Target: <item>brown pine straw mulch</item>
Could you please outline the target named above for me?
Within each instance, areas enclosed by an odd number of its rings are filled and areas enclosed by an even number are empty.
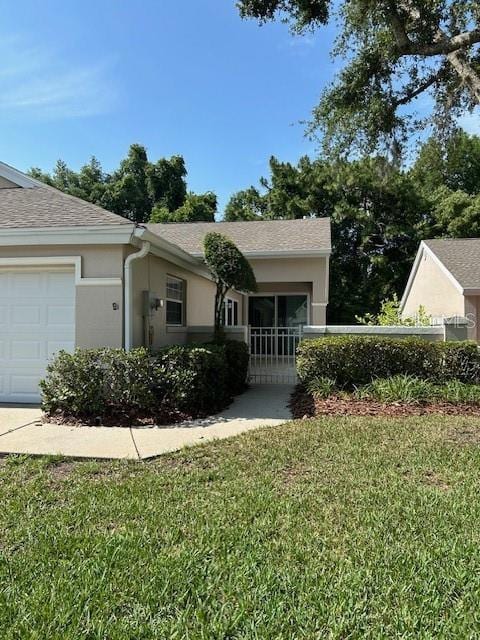
[[[299,385],[293,393],[289,404],[293,417],[297,419],[308,417],[333,415],[331,416],[375,416],[398,417],[435,414],[446,415],[480,416],[480,405],[466,404],[455,404],[446,402],[420,403],[413,404],[407,403],[385,403],[369,400],[360,400],[350,397],[332,396],[326,399],[315,398]]]

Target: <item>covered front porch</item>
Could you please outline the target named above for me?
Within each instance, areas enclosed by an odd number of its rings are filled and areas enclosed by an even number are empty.
[[[278,287],[269,290],[265,287],[258,287],[265,290],[249,296],[246,302],[247,307],[246,311],[248,320],[248,338],[251,358],[250,363],[250,379],[256,383],[264,383],[291,384],[297,381],[295,361],[296,355],[296,349],[301,338],[303,326],[310,324],[312,313],[311,291],[306,287],[290,287],[290,291],[282,290]]]

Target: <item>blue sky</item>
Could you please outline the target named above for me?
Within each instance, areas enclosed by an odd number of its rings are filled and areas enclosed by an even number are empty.
[[[314,147],[303,135],[302,119],[307,119],[323,85],[332,78],[333,68],[328,55],[332,34],[324,31],[321,37],[292,37],[284,24],[271,24],[261,27],[252,21],[241,21],[233,0],[147,0],[137,1],[85,0],[78,2],[24,0],[2,3],[0,44],[0,158],[24,171],[33,165],[49,171],[58,157],[77,169],[93,154],[97,156],[107,171],[115,168],[133,141],[146,145],[151,159],[174,154],[184,155],[187,164],[189,189],[200,192],[212,190],[218,194],[222,208],[233,192],[257,182],[261,174],[266,174],[270,155],[295,162],[302,154],[314,151]]]
[[[241,21],[233,0],[95,0],[77,2],[24,0],[17,2],[3,1],[0,37],[0,158],[24,171],[33,165],[49,171],[59,157],[76,169],[95,154],[107,171],[116,167],[134,141],[146,145],[151,159],[178,154],[186,157],[189,189],[199,192],[213,190],[218,194],[221,210],[232,193],[257,182],[260,175],[267,175],[270,155],[295,162],[302,154],[315,152],[315,146],[304,137],[301,121],[307,119],[322,89],[334,76],[334,66],[328,55],[334,35],[329,29],[304,38],[291,36],[285,24],[270,24],[260,27],[253,21]],[[478,115],[467,117],[468,129],[478,130]]]

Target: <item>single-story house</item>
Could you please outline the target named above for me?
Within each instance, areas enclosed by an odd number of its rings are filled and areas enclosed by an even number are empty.
[[[324,324],[328,297],[329,258],[331,250],[329,219],[318,219],[211,223],[134,225],[131,221],[39,182],[5,164],[0,163],[0,402],[36,402],[39,397],[38,385],[48,361],[57,350],[106,346],[119,348],[145,345],[155,349],[168,344],[207,339],[213,328],[215,286],[202,258],[202,242],[206,233],[213,229],[231,238],[252,264],[259,285],[257,294],[247,295],[230,291],[225,307],[226,331],[245,333],[247,325],[266,327]]]
[[[480,340],[480,332],[478,320],[480,316],[480,239],[476,238],[468,239],[437,239],[421,241],[401,302],[401,312],[404,317],[414,316],[421,304],[426,312],[437,320],[456,317],[467,319],[468,337],[474,340]]]

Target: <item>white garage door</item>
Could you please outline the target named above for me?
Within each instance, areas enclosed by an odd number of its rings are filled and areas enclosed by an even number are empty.
[[[34,403],[39,401],[38,381],[44,376],[47,362],[59,349],[73,350],[75,342],[75,290],[74,273],[52,269],[32,269],[4,270],[0,269],[0,402]]]

